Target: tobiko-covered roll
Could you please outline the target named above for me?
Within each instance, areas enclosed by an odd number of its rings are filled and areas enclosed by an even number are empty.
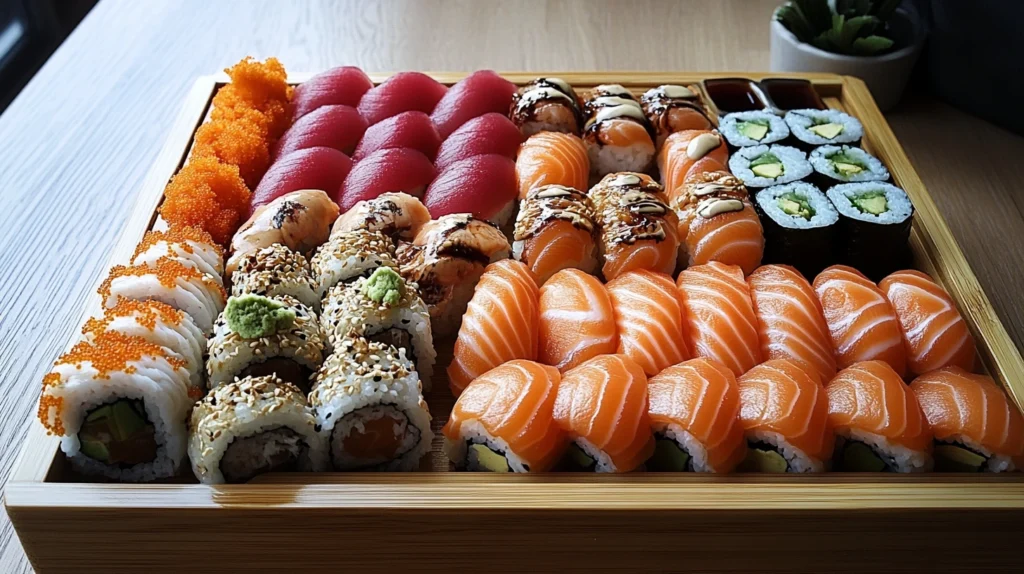
[[[513,256],[524,263],[536,274],[538,283],[542,284],[555,273],[565,268],[576,268],[592,274],[597,268],[597,238],[599,231],[595,222],[596,215],[589,197],[583,192],[576,189],[559,185],[546,185],[531,190],[521,202],[513,236],[514,241],[512,248]]]
[[[287,295],[292,297],[315,311],[319,311],[321,299],[317,294],[308,263],[304,256],[280,244],[274,244],[253,252],[241,258],[235,272],[232,276],[232,295],[237,296],[252,294],[268,297]]]
[[[167,257],[207,275],[220,283],[224,268],[223,249],[205,232],[199,229],[190,227],[176,227],[165,231],[148,231],[138,245],[131,259],[131,265],[156,265],[160,259]]]
[[[145,300],[156,300],[189,314],[204,333],[211,332],[214,321],[226,303],[226,294],[219,281],[210,276],[165,255],[152,264],[128,266],[114,266],[98,291],[105,307],[112,308],[122,299]]]

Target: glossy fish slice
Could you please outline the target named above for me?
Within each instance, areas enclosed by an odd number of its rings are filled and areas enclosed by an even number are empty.
[[[699,161],[706,160],[702,165],[701,172],[723,170],[728,161],[728,150],[723,138],[716,131],[706,130],[687,130],[673,133],[667,137],[658,155],[658,165],[661,176],[661,182],[669,198],[674,198],[682,192],[687,176]]]
[[[737,381],[732,372],[716,361],[697,358],[666,368],[648,381],[649,413],[658,444],[655,456],[648,463],[648,469],[726,473],[730,472],[745,458],[747,448],[743,430],[739,420],[740,405]],[[686,453],[685,459],[672,451],[672,447]],[[660,441],[671,441],[667,445]]]
[[[971,372],[975,366],[976,350],[973,338],[966,324],[949,295],[927,275],[914,269],[894,272],[879,283],[879,287],[892,305],[900,324],[906,349],[909,369],[912,374],[920,374],[947,366],[956,366]]]
[[[301,149],[316,147],[328,147],[336,149],[346,154],[352,154],[367,128],[366,121],[355,108],[339,105],[324,105],[296,120],[277,143],[273,155],[274,159]]]
[[[360,68],[348,66],[334,68],[318,74],[295,88],[293,101],[295,121],[323,106],[330,105],[340,105],[352,107],[356,107],[364,94],[373,87],[373,82]]]
[[[313,147],[299,150],[278,158],[263,177],[252,196],[250,215],[260,206],[268,203],[287,193],[307,189],[313,189],[325,191],[331,199],[338,203],[338,190],[352,168],[352,162],[350,158],[336,149],[325,147]]]
[[[475,217],[501,225],[511,216],[511,208],[516,196],[514,162],[506,157],[494,154],[476,156],[448,165],[428,187],[423,201],[434,218],[457,213],[471,213]]]
[[[417,150],[433,161],[442,140],[430,118],[427,114],[419,111],[407,111],[381,121],[369,127],[358,144],[352,158],[357,162],[379,150],[407,148]]]
[[[627,272],[610,282],[606,286],[611,299],[619,335],[618,353],[625,355],[639,364],[647,375],[652,376],[670,366],[690,358],[691,354],[684,340],[683,312],[679,301],[676,287],[670,276],[645,270]]]
[[[600,472],[631,472],[641,465],[654,453],[654,441],[648,411],[647,379],[641,367],[624,355],[602,355],[593,358],[564,373],[558,391],[554,409],[554,419],[574,443],[573,467]]]
[[[746,275],[752,272],[761,264],[765,242],[762,225],[753,207],[748,201],[713,198],[697,204],[687,218],[680,217],[679,230],[681,251],[685,245],[686,261],[687,266],[700,265],[714,261],[739,266]]]
[[[449,135],[442,143],[438,150],[435,166],[441,172],[448,166],[458,161],[478,155],[497,154],[514,160],[523,138],[522,134],[505,114],[489,113],[469,120]]]
[[[693,267],[680,273],[677,282],[685,320],[684,337],[694,356],[717,360],[739,376],[762,361],[756,318],[751,301],[749,288],[739,267],[714,262]]]
[[[823,270],[814,280],[813,287],[823,310],[823,315],[828,326],[838,370],[859,362],[875,360],[885,361],[902,377],[906,371],[906,356],[898,319],[891,305],[877,286],[858,271],[850,267],[836,265]]]
[[[513,256],[524,263],[535,273],[541,285],[557,271],[568,268],[576,268],[592,274],[597,266],[596,242],[597,230],[593,206],[586,194],[576,189],[555,185],[533,188],[521,203],[514,230]]]
[[[507,113],[513,97],[516,92],[516,86],[489,69],[474,72],[452,86],[436,105],[431,117],[442,138],[446,138],[469,120],[488,113]]]
[[[387,192],[401,192],[417,197],[422,197],[429,184],[434,180],[437,174],[429,158],[417,150],[405,148],[401,149],[382,149],[358,161],[339,187],[337,200],[342,210],[348,210],[361,201],[373,199]]]
[[[554,184],[581,190],[587,190],[590,167],[586,149],[581,139],[575,135],[557,132],[540,132],[528,138],[521,146],[516,161],[516,173],[520,199],[524,199],[531,190],[546,185]]]
[[[811,286],[803,276],[793,268],[785,265],[767,265],[759,268],[747,279],[757,320],[761,352],[764,359],[790,359],[800,362],[813,369],[822,381],[829,381],[837,372],[829,331],[820,304]]]
[[[512,260],[502,260],[488,266],[478,282],[463,319],[454,347],[452,364],[448,367],[449,385],[456,398],[470,382],[492,368],[513,359],[536,359],[538,345],[539,291],[532,273],[522,263]]]
[[[539,361],[556,367],[563,372],[597,355],[614,353],[618,345],[618,333],[610,297],[605,287],[596,277],[575,269],[565,269],[554,274],[540,289]]]
[[[402,72],[395,74],[379,85],[366,92],[360,100],[357,108],[371,126],[385,119],[406,111],[418,111],[430,114],[447,91],[447,87],[425,74],[418,72]]]

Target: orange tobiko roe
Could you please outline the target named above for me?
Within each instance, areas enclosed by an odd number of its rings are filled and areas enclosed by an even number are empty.
[[[247,119],[240,118],[234,121],[222,120],[213,120],[201,126],[196,133],[193,155],[197,157],[212,156],[224,163],[237,166],[241,175],[247,186],[254,189],[269,166],[270,154],[266,128]]]
[[[165,201],[161,209],[161,214],[171,228],[191,226],[204,230],[220,245],[227,246],[248,212],[251,193],[241,177],[237,166],[223,163],[214,156],[193,157],[169,183],[165,190]]]
[[[272,141],[278,139],[291,124],[292,109],[290,103],[294,89],[287,84],[287,74],[278,60],[270,57],[264,64],[247,57],[231,68],[225,70],[231,78],[231,83],[220,89],[213,101],[214,108],[211,115],[212,119],[234,119],[245,116],[255,123],[265,126]],[[264,118],[263,123],[252,117],[250,110],[258,111]]]

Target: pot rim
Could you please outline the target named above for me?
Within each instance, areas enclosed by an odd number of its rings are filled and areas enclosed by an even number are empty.
[[[905,47],[893,52],[879,56],[855,56],[832,53],[801,41],[777,19],[777,13],[781,6],[772,12],[771,23],[772,31],[795,46],[799,50],[809,55],[824,59],[853,63],[865,63],[888,62],[909,57],[920,49],[923,44],[924,37],[920,20],[916,12],[912,13],[900,8],[895,13],[902,16],[910,22],[913,32],[914,40]]]

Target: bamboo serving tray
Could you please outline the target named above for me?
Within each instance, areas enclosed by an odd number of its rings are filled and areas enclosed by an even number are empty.
[[[59,440],[34,421],[5,491],[5,505],[32,565],[39,571],[178,572],[193,570],[352,570],[357,572],[438,569],[502,571],[587,569],[729,571],[977,571],[1019,569],[1024,561],[1024,475],[938,475],[827,474],[806,476],[647,474],[600,476],[589,474],[503,475],[451,473],[438,436],[422,472],[406,474],[333,473],[265,475],[245,485],[203,486],[190,477],[162,484],[90,484],[73,475],[59,449]],[[896,184],[908,192],[916,208],[911,238],[916,267],[932,275],[952,295],[975,337],[985,369],[1005,387],[1019,407],[1024,405],[1024,364],[932,200],[861,80],[828,74],[788,74],[610,73],[553,73],[579,88],[614,82],[639,92],[664,83],[694,83],[709,77],[796,77],[810,80],[827,105],[850,112],[865,125],[864,147],[885,162]],[[192,89],[164,147],[148,175],[110,263],[126,263],[139,240],[156,223],[164,186],[186,159],[194,132],[205,118],[212,98],[227,76],[201,77]],[[446,420],[453,403],[442,368],[438,369],[429,401],[436,431]],[[438,341],[439,367],[450,362],[452,341]],[[502,75],[520,85],[541,74],[511,73]],[[101,308],[95,294],[83,312],[83,321]],[[451,85],[465,74],[437,73],[432,76]],[[292,75],[297,84],[310,75]]]

